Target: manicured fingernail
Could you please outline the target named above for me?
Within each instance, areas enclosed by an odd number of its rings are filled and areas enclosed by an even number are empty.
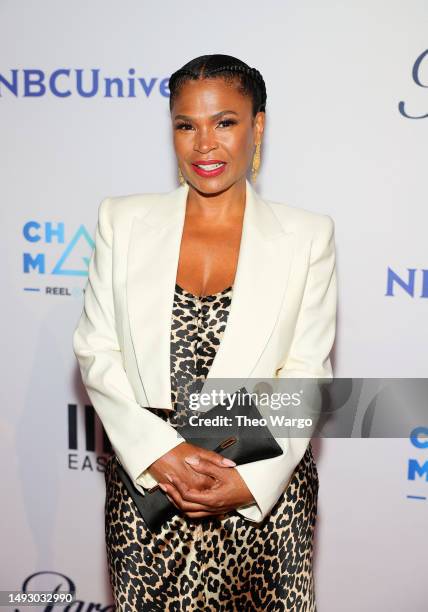
[[[231,467],[236,466],[236,464],[233,460],[224,457],[222,460],[222,464]]]
[[[173,478],[169,473],[165,473],[165,475],[169,481],[173,483]]]
[[[159,483],[160,488],[165,492],[167,492],[168,489],[167,488],[165,484],[161,483]]]
[[[199,457],[197,456],[188,456],[190,457],[185,457],[185,461],[190,464],[195,465],[199,464]]]

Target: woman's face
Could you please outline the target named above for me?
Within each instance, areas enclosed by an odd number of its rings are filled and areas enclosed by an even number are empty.
[[[171,113],[175,150],[179,166],[188,183],[202,193],[213,194],[227,189],[240,180],[244,180],[252,160],[256,143],[260,142],[264,127],[265,113],[259,111],[253,121],[251,98],[240,93],[234,83],[230,84],[220,77],[186,82],[175,100]],[[218,168],[204,167],[204,163],[221,164]]]

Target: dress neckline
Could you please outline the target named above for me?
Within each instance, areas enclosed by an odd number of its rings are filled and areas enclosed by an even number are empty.
[[[233,285],[231,285],[218,292],[200,296],[196,295],[180,286],[177,282],[174,287],[178,290],[178,292],[182,294],[187,295],[200,300],[213,297],[222,295],[227,293],[231,291],[233,287]]]

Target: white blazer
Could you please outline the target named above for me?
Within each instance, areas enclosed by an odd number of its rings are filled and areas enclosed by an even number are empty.
[[[104,198],[99,207],[94,249],[90,258],[83,310],[73,335],[73,347],[88,395],[104,427],[118,458],[139,491],[157,482],[145,470],[157,459],[183,441],[173,427],[152,412],[151,408],[171,408],[170,361],[170,328],[179,252],[189,187],[186,183],[169,192],[137,194]],[[329,216],[261,198],[246,180],[246,200],[239,256],[227,326],[207,378],[332,378],[330,355],[335,336],[337,291],[333,219]],[[307,447],[310,438],[278,439],[285,453],[279,457],[236,466],[257,502],[236,509],[247,520],[260,522],[270,511],[282,493]]]

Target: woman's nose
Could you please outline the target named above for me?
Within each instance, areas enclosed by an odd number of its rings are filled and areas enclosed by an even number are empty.
[[[194,145],[194,149],[200,152],[208,152],[213,149],[217,147],[217,142],[216,144],[215,135],[211,131],[207,130],[199,130],[196,136]]]

